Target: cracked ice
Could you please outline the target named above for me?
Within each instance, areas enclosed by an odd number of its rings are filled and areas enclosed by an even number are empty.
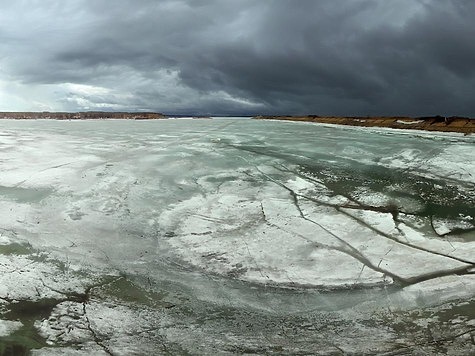
[[[217,119],[213,120],[107,121],[2,121],[0,131],[0,313],[0,348],[24,347],[36,354],[74,353],[80,354],[215,353],[374,353],[403,352],[409,348],[421,354],[439,352],[469,353],[474,350],[474,321],[475,167],[473,157],[474,138],[469,136],[327,126],[283,122]],[[19,339],[32,334],[36,335],[27,347]]]

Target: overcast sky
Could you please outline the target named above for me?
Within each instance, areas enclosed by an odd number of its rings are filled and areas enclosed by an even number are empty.
[[[234,114],[274,113],[356,115],[430,115],[434,114],[475,116],[475,0],[141,0],[17,0],[0,2],[0,111],[150,110],[168,113]]]

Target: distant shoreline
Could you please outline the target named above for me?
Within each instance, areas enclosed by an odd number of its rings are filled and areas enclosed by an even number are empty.
[[[324,117],[309,115],[311,116],[255,116],[254,119],[263,120],[281,120],[292,121],[309,122],[366,127],[379,127],[399,129],[410,129],[443,132],[455,132],[467,134],[471,134],[475,133],[475,119],[460,117],[444,117],[440,116],[412,118],[410,117]]]
[[[308,122],[365,127],[378,127],[400,129],[410,129],[443,132],[454,132],[466,134],[471,134],[475,133],[475,118],[434,116],[430,117],[356,117],[346,117],[310,115],[304,116],[259,115],[253,117],[253,119],[262,120],[278,120]],[[0,112],[0,119],[17,120],[36,120],[40,119],[61,120],[69,121],[74,120],[105,120],[109,119],[120,120],[151,120],[181,118],[204,119],[210,119],[212,116],[174,115],[170,115],[154,112],[111,112],[91,111],[89,112]]]
[[[162,113],[152,112],[112,112],[90,111],[88,112],[0,112],[0,120],[62,120],[66,121],[77,120],[146,120],[169,119],[189,118],[192,119],[211,119],[211,116],[197,115],[167,115]]]
[[[18,120],[41,119],[66,120],[77,120],[100,119],[129,119],[140,120],[163,119],[167,118],[167,116],[161,113],[151,112],[111,112],[91,111],[89,112],[0,112],[0,119],[14,119]]]

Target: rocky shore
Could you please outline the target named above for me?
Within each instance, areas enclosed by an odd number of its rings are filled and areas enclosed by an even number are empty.
[[[432,131],[451,132],[455,132],[467,134],[475,133],[475,119],[462,117],[445,117],[439,116],[413,118],[409,117],[324,117],[313,115],[307,116],[257,116],[253,119],[283,120],[296,121],[313,122],[331,124],[346,125],[366,127],[382,127],[402,129],[412,129]]]

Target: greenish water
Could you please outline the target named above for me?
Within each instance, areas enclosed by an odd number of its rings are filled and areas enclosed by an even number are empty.
[[[10,199],[16,201],[20,203],[35,203],[39,202],[46,197],[52,193],[52,190],[46,189],[30,189],[18,187],[10,187],[0,186],[0,197],[4,199]]]

